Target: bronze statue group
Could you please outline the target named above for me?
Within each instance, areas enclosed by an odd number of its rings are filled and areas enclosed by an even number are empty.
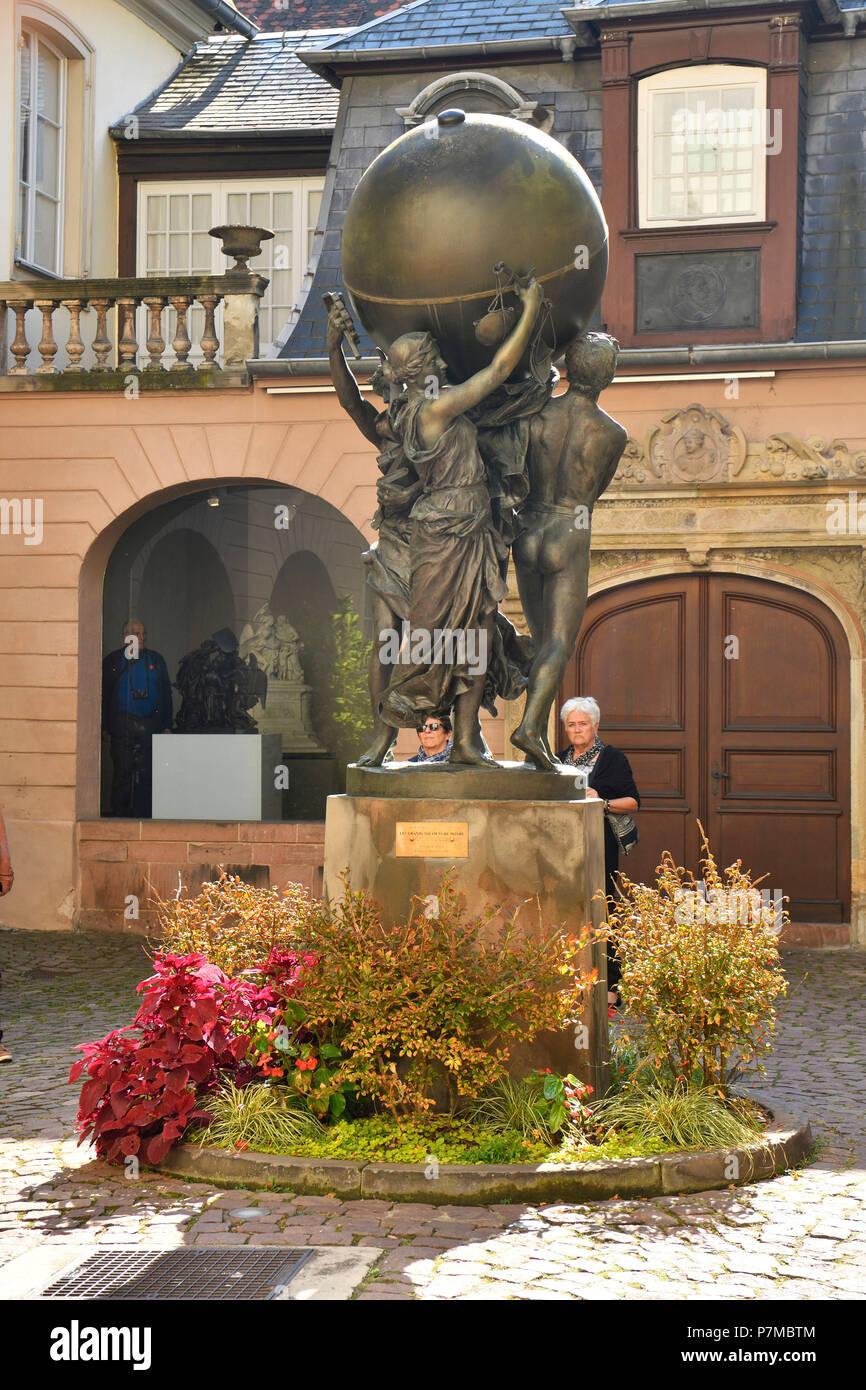
[[[374,644],[369,677],[376,736],[358,763],[377,766],[385,760],[401,727],[418,727],[429,715],[453,718],[452,765],[495,765],[480,732],[481,705],[493,711],[495,698],[513,699],[526,690],[525,713],[511,740],[539,770],[556,771],[560,766],[547,738],[548,715],[578,635],[587,599],[591,509],[612,479],[627,441],[626,431],[597,406],[598,395],[614,378],[619,344],[606,334],[586,333],[566,349],[567,392],[553,396],[558,377],[540,353],[543,292],[532,277],[515,285],[522,312],[486,367],[463,382],[449,386],[439,346],[429,332],[406,333],[391,344],[371,382],[386,404],[381,412],[362,397],[342,351],[343,337],[354,332],[351,317],[338,297],[329,307],[328,350],[332,376],[340,404],[379,452],[378,510],[372,521],[379,538],[366,555],[375,633],[403,632],[403,648],[394,660],[393,644]],[[466,659],[467,644],[451,643],[430,655],[430,641],[416,660],[413,634],[473,632],[487,656],[482,668]],[[509,554],[513,554],[519,591],[531,638],[520,637],[497,608],[505,594]],[[509,380],[527,354],[533,366],[520,380]]]

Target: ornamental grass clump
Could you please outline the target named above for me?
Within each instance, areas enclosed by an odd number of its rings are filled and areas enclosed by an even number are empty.
[[[276,950],[291,948],[309,919],[323,912],[323,907],[301,885],[289,884],[281,891],[250,886],[238,877],[222,872],[217,880],[204,883],[197,897],[185,898],[178,895],[166,900],[155,897],[158,907],[158,921],[161,932],[159,948],[179,955],[201,953],[230,977],[254,968]]]
[[[435,1104],[431,1088],[445,1080],[453,1114],[461,1097],[476,1097],[506,1073],[510,1046],[531,1040],[544,1030],[561,1031],[578,1020],[587,990],[595,983],[596,972],[581,972],[577,957],[586,940],[555,931],[542,941],[520,931],[514,914],[495,926],[495,912],[481,921],[465,917],[446,875],[437,896],[393,926],[386,924],[370,895],[345,889],[343,900],[326,915],[308,919],[303,944],[322,964],[306,979],[301,1000],[304,1027],[318,1037],[329,1037],[343,1055],[333,1074],[333,1086],[345,1086],[396,1116],[423,1113]]]
[[[552,1144],[554,1135],[548,1124],[549,1108],[538,1085],[530,1078],[513,1079],[505,1075],[488,1092],[472,1103],[469,1112],[473,1122],[497,1133],[515,1131],[525,1138],[536,1137],[548,1144]]]
[[[281,1153],[289,1153],[302,1141],[324,1134],[324,1127],[294,1092],[271,1084],[253,1083],[240,1088],[227,1079],[220,1083],[215,1092],[208,1100],[206,1107],[210,1122],[207,1127],[197,1132],[194,1137],[199,1144],[246,1151]]]
[[[778,933],[788,916],[777,909],[767,909],[754,880],[738,861],[720,872],[703,835],[704,889],[665,852],[654,885],[635,884],[621,875],[621,898],[609,915],[609,926],[622,966],[622,996],[626,1012],[640,1020],[649,1062],[672,1081],[711,1087],[725,1096],[734,1081],[750,1071],[763,1071],[760,1058],[769,1052],[776,1018],[775,1001],[786,989],[778,948]]]
[[[602,1143],[612,1135],[626,1133],[638,1143],[647,1144],[657,1141],[676,1149],[738,1148],[754,1142],[762,1126],[749,1102],[732,1099],[725,1101],[705,1087],[689,1087],[681,1081],[670,1087],[653,1080],[646,1085],[633,1084],[602,1101],[593,1111],[593,1120]]]

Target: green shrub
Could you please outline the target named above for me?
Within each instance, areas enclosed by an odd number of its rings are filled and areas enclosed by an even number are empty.
[[[275,949],[290,949],[309,920],[323,913],[322,905],[311,899],[307,889],[291,883],[282,891],[252,887],[240,878],[222,872],[217,880],[203,884],[198,895],[192,898],[179,896],[164,900],[157,898],[161,950],[180,955],[201,952],[230,977],[258,965]]]
[[[645,1047],[638,1039],[627,1033],[623,1032],[611,1037],[610,1044],[610,1091],[614,1093],[621,1090],[635,1079],[646,1079],[655,1074]]]
[[[587,1102],[593,1090],[571,1074],[562,1077],[548,1069],[538,1071],[517,1081],[504,1076],[487,1092],[470,1105],[469,1111],[474,1121],[496,1132],[514,1132],[552,1144],[555,1137],[566,1128],[585,1127],[591,1117]]]
[[[706,903],[697,895],[695,878],[665,852],[653,886],[633,883],[621,875],[621,898],[609,915],[609,925],[622,966],[621,992],[626,1012],[642,1021],[649,1058],[658,1068],[666,1065],[672,1078],[690,1083],[698,1076],[702,1084],[726,1092],[732,1083],[749,1070],[763,1070],[759,1058],[771,1050],[776,1015],[773,1001],[786,990],[778,949],[778,932],[784,918],[774,922],[772,910],[762,912],[755,883],[738,860],[720,874],[704,835],[702,864],[707,893],[719,901]],[[745,913],[731,910],[730,905],[748,908]]]
[[[203,1145],[260,1152],[288,1153],[300,1142],[324,1132],[324,1127],[295,1094],[282,1087],[266,1084],[251,1084],[238,1089],[231,1081],[224,1081],[204,1105],[211,1118],[209,1125],[195,1134],[195,1140]]]
[[[309,637],[307,649],[311,656],[309,680],[316,685],[315,671],[319,671],[318,694],[315,715],[316,729],[336,763],[339,790],[344,789],[346,765],[355,761],[372,739],[373,727],[368,678],[368,670],[373,644],[365,635],[354,603],[350,595],[343,595],[325,627],[322,623]]]
[[[387,1108],[393,1116],[423,1112],[434,1104],[431,1088],[438,1081],[447,1080],[453,1114],[461,1097],[475,1097],[506,1073],[510,1047],[548,1030],[560,1031],[578,1019],[586,991],[595,983],[595,973],[582,974],[577,965],[583,940],[557,931],[542,941],[519,930],[515,914],[494,928],[494,912],[483,922],[466,917],[446,876],[436,898],[436,912],[427,909],[389,927],[370,895],[345,890],[344,899],[329,913],[311,917],[305,927],[304,948],[316,954],[321,965],[306,979],[300,1000],[305,1028],[339,1047],[344,1057],[333,1073],[333,1085],[345,1086]]]

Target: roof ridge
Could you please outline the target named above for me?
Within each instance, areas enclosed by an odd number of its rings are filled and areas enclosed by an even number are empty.
[[[364,34],[382,24],[396,19],[401,15],[411,12],[430,2],[430,0],[410,0],[410,3],[398,7],[362,25],[356,26],[352,32],[352,37]]]
[[[348,25],[342,26],[335,25],[327,27],[260,31],[254,35],[247,37],[237,33],[212,33],[197,41],[191,48],[200,50],[211,45],[218,46],[237,42],[241,44],[265,42],[280,42],[285,38],[303,38],[321,34],[326,34],[333,37],[352,35],[357,30],[357,26]]]

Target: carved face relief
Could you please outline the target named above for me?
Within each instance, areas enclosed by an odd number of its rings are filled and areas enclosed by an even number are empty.
[[[672,279],[668,294],[670,308],[677,319],[687,325],[696,325],[712,318],[724,304],[727,293],[726,279],[713,267],[705,265],[686,267]]]
[[[712,481],[728,481],[730,471],[733,436],[730,428],[720,415],[697,405],[664,416],[661,427],[651,432],[647,448],[650,464],[655,475],[668,481],[696,484]]]
[[[718,449],[713,440],[699,428],[690,428],[683,433],[672,448],[672,472],[683,481],[699,482],[713,478],[719,470],[720,462]]]

